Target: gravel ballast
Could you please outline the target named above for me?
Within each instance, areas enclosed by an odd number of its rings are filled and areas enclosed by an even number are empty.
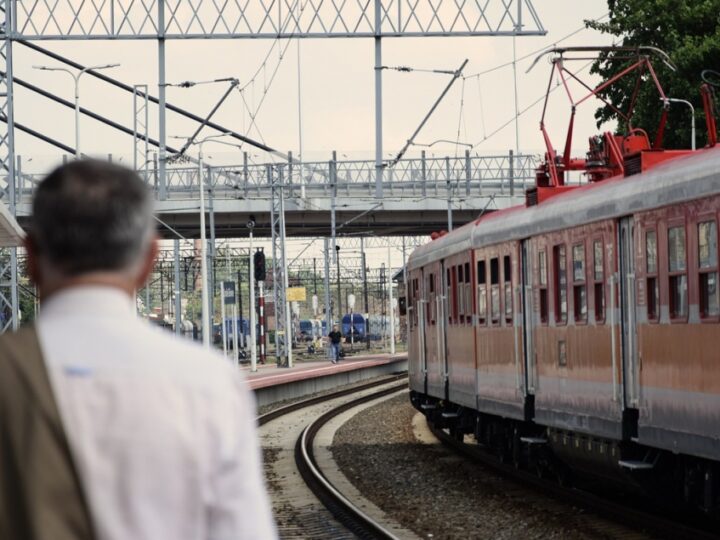
[[[519,538],[568,539],[648,538],[646,536],[609,521],[548,497],[536,491],[504,478],[489,469],[459,456],[440,444],[420,442],[413,433],[412,421],[417,412],[410,404],[407,393],[362,411],[338,430],[333,441],[332,454],[339,468],[362,494],[404,526],[425,538],[442,539],[512,539]]]

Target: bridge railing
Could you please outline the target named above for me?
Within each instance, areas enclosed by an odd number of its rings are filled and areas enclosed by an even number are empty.
[[[535,168],[538,162],[537,156],[521,154],[517,155],[472,156],[467,154],[453,157],[425,157],[402,159],[391,167],[387,165],[381,170],[384,192],[391,196],[460,196],[470,196],[488,194],[517,195],[534,182]],[[316,196],[330,196],[335,187],[338,195],[374,193],[379,172],[372,160],[349,160],[302,162],[248,163],[232,166],[203,166],[205,187],[211,186],[216,197],[239,198],[267,198],[274,182],[282,184],[288,197],[301,196],[303,192]],[[169,198],[184,197],[198,191],[199,173],[197,166],[167,168],[167,192]],[[156,182],[156,173],[152,169],[148,174],[148,182]]]
[[[471,156],[467,151],[464,155],[449,157],[428,157],[423,153],[420,157],[403,159],[392,165],[386,164],[381,170],[384,195],[392,197],[462,198],[489,195],[510,196],[519,195],[533,183],[538,157],[533,155],[508,153],[503,155]],[[212,189],[214,198],[270,199],[273,182],[283,184],[287,198],[306,196],[312,197],[351,196],[370,196],[375,193],[378,171],[373,160],[336,160],[305,162],[250,163],[246,158],[242,165],[218,166],[203,164],[203,181],[206,189]],[[199,190],[199,166],[191,164],[169,165],[166,169],[166,196],[170,199],[197,198]],[[16,199],[20,203],[29,201],[38,182],[42,179],[42,175],[18,173]],[[154,189],[158,197],[161,191],[157,167],[153,165],[139,172]],[[0,184],[8,179],[0,177]]]

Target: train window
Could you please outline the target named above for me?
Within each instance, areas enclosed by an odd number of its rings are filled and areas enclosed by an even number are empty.
[[[478,324],[485,324],[487,315],[487,299],[486,276],[486,261],[482,260],[477,262],[478,302]]]
[[[542,324],[547,324],[548,320],[548,303],[547,280],[547,263],[545,250],[539,251],[539,282],[540,288],[539,292],[540,310],[540,319]]]
[[[411,318],[412,326],[418,326],[418,303],[419,293],[418,278],[412,280],[412,285],[411,304],[413,309]]]
[[[718,289],[717,238],[717,227],[715,221],[706,221],[698,224],[698,251],[700,298],[700,312],[702,317],[717,317],[720,313],[720,304],[718,296],[719,288]]]
[[[687,316],[688,300],[687,293],[688,289],[687,285],[686,264],[686,240],[684,227],[680,226],[678,227],[670,227],[668,230],[668,260],[669,280],[670,302],[670,314],[671,318],[683,318]]]
[[[456,325],[459,317],[458,287],[458,267],[454,266],[452,269],[452,322]]]
[[[493,323],[499,323],[500,315],[500,302],[499,279],[499,258],[492,258],[490,261],[491,287],[491,319]]]
[[[513,318],[512,286],[511,263],[511,257],[507,254],[503,259],[504,296],[504,303],[505,319],[507,324],[512,324]]]
[[[566,247],[563,245],[558,245],[553,248],[554,262],[555,312],[555,320],[557,324],[565,324],[567,321],[567,276]]]
[[[594,309],[595,319],[596,323],[602,323],[605,318],[605,305],[604,282],[604,271],[603,248],[603,244],[601,240],[596,240],[593,245],[594,257],[594,269],[593,273],[594,281],[594,300],[595,304]]]
[[[426,305],[425,310],[426,324],[431,325],[434,321],[433,322],[432,306],[434,302],[434,278],[433,274],[428,274],[427,285],[428,296]]]
[[[656,231],[652,230],[648,230],[646,233],[646,270],[648,274],[657,274],[657,242]]]
[[[659,319],[659,287],[657,273],[657,236],[655,230],[647,230],[645,237],[646,279],[647,305],[647,316],[649,321],[657,322]]]
[[[466,317],[466,324],[472,324],[473,303],[472,292],[472,285],[470,267],[470,263],[466,261],[465,266],[465,283],[464,287],[465,293]]]
[[[573,246],[573,298],[574,320],[577,322],[587,322],[587,298],[585,281],[585,249],[583,244]]]
[[[594,255],[594,281],[603,281],[603,250],[602,241],[596,240],[593,245]]]
[[[451,284],[451,271],[449,267],[446,271],[446,287],[444,304],[446,311],[448,323],[452,323],[451,298],[452,287]]]
[[[459,321],[461,324],[465,322],[465,309],[464,286],[464,269],[462,264],[457,266],[458,277],[457,282],[457,301],[458,305]]]

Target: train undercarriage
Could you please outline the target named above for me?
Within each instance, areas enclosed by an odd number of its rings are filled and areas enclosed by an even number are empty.
[[[632,494],[643,494],[648,502],[674,509],[682,508],[720,522],[720,464],[714,461],[643,446],[630,441],[619,441],[595,437],[587,434],[541,426],[530,421],[522,421],[484,413],[416,392],[411,390],[411,403],[434,427],[447,430],[455,439],[479,445],[501,463],[507,463],[563,485],[605,490],[622,491]]]

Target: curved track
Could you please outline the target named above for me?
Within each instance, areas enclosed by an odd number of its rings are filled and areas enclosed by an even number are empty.
[[[407,388],[406,374],[388,377],[366,384],[298,402],[276,409],[258,417],[258,423],[261,427],[271,421],[312,406],[368,390],[375,387],[384,386],[381,390],[364,395],[357,399],[344,402],[315,419],[303,429],[295,444],[294,455],[295,463],[300,474],[310,490],[341,524],[357,537],[365,539],[397,539],[396,536],[359,509],[334,488],[317,465],[313,451],[313,440],[322,427],[334,417],[359,405]],[[311,535],[317,538],[325,536],[329,538],[337,536],[337,529],[330,523],[324,532],[322,519],[318,519],[316,523],[309,524],[313,528]],[[386,385],[400,380],[404,382],[388,387]]]
[[[685,538],[696,540],[720,540],[720,535],[703,528],[698,528],[664,517],[658,512],[651,512],[632,507],[625,503],[620,503],[599,495],[583,490],[562,486],[552,481],[541,478],[527,471],[515,467],[510,463],[503,463],[493,455],[482,450],[480,446],[467,444],[453,437],[445,431],[436,427],[428,421],[428,426],[434,435],[445,444],[463,455],[487,465],[501,474],[531,486],[561,500],[567,501],[575,505],[583,506],[614,521],[649,533],[660,538],[676,539]]]

